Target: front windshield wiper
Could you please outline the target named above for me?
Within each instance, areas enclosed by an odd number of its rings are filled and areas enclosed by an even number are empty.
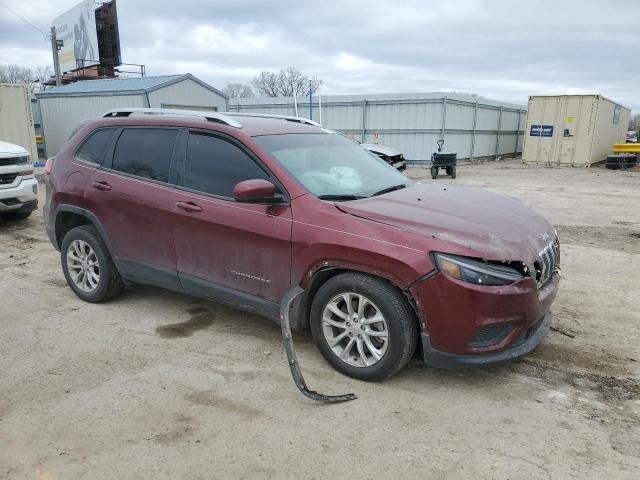
[[[325,195],[320,195],[316,198],[322,199],[320,200],[341,201],[358,200],[367,197],[350,194],[327,194]]]
[[[380,195],[401,189],[406,188],[407,184],[397,184],[399,185],[395,185],[387,187],[376,192],[371,195],[371,197]]]

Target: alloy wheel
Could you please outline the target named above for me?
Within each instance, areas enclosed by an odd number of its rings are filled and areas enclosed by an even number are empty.
[[[335,355],[344,362],[355,367],[370,367],[379,362],[386,353],[389,339],[387,323],[380,309],[367,297],[357,293],[349,292],[337,295],[328,302],[324,309],[322,317],[322,329],[325,339]]]
[[[82,240],[75,240],[69,244],[67,251],[66,260],[70,278],[76,287],[83,292],[87,293],[91,293],[97,289],[100,281],[100,265],[96,254],[92,247],[86,242]]]

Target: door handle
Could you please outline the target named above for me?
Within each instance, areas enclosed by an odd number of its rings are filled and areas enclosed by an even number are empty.
[[[106,182],[98,181],[94,181],[93,183],[92,181],[92,186],[96,189],[102,191],[108,191],[112,190],[112,186]]]
[[[181,209],[188,212],[201,212],[202,208],[196,204],[192,202],[188,202],[178,201],[177,203],[176,201],[176,206]]]

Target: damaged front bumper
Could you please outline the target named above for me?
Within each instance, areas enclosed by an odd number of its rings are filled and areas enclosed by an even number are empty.
[[[509,347],[505,350],[481,354],[454,354],[441,351],[433,348],[429,334],[423,333],[421,335],[423,354],[423,358],[426,364],[439,368],[448,369],[454,369],[505,362],[525,355],[531,351],[541,342],[548,332],[550,327],[552,316],[551,312],[548,312],[539,323],[524,332],[524,334]]]
[[[421,336],[425,363],[436,367],[451,368],[487,364],[506,361],[527,354],[540,343],[549,329],[551,318],[550,309],[559,289],[559,274],[553,274],[543,286],[538,287],[534,279],[530,278],[505,286],[481,286],[460,281],[444,273],[439,273],[412,287],[411,292],[415,300],[421,323]]]

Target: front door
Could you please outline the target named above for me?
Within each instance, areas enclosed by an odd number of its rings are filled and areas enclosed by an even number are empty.
[[[290,287],[291,243],[292,220],[290,207],[236,203],[231,192],[238,182],[250,179],[273,179],[271,175],[247,149],[232,139],[209,133],[193,131],[188,134],[185,150],[178,163],[179,183],[172,200],[174,225],[173,230],[179,276],[185,290],[204,295],[208,289],[212,298],[228,298],[225,296],[246,295],[277,303]]]

